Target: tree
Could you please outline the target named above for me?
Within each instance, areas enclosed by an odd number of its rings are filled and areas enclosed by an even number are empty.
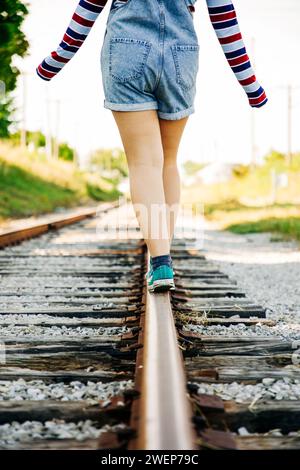
[[[188,160],[183,163],[183,167],[184,171],[187,176],[192,176],[203,168],[204,168],[205,164],[192,160]]]
[[[74,150],[66,143],[60,143],[59,146],[59,158],[65,160],[69,161],[73,161],[74,159]]]
[[[97,150],[92,154],[91,159],[91,164],[99,169],[99,171],[103,171],[107,174],[120,180],[128,176],[128,168],[127,163],[126,156],[123,150],[118,148],[114,148],[112,149],[101,149]]]
[[[7,137],[9,133],[9,127],[12,121],[10,117],[13,110],[12,101],[10,94],[16,87],[17,82],[17,78],[20,72],[12,63],[13,56],[24,57],[28,49],[29,45],[24,34],[21,29],[22,24],[28,13],[28,9],[25,3],[19,0],[1,0],[0,3],[0,84],[3,90],[0,103],[0,137]]]
[[[35,149],[46,146],[46,139],[44,134],[40,131],[26,131],[26,145],[33,144],[34,144]],[[20,144],[21,134],[20,130],[17,131],[13,133],[10,133],[10,143],[15,144],[13,145],[18,145]]]

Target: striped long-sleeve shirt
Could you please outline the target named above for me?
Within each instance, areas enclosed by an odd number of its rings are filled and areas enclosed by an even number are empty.
[[[239,26],[235,9],[231,0],[206,0],[211,22],[217,37],[229,64],[237,79],[248,96],[249,104],[253,107],[261,107],[268,101],[265,92],[258,82],[250,62]],[[62,40],[57,49],[44,59],[40,65],[36,69],[39,76],[46,81],[50,81],[70,60],[80,48],[84,42],[99,15],[103,10],[108,0],[80,0]]]

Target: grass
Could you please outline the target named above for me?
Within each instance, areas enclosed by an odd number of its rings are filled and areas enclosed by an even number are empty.
[[[242,176],[235,175],[227,182],[207,185],[197,182],[191,186],[182,188],[182,203],[202,204],[203,212],[206,218],[221,229],[227,229],[233,232],[243,234],[247,233],[270,232],[274,234],[273,239],[292,238],[300,241],[300,156],[293,166],[287,167],[283,161],[268,161],[262,166],[247,172]],[[274,197],[272,182],[272,172],[275,168],[279,172],[286,172],[288,176],[288,186],[277,189],[276,197]]]
[[[278,189],[275,201],[273,191],[269,165],[266,165],[241,178],[236,176],[226,183],[206,185],[199,182],[192,186],[183,188],[182,193],[182,199],[184,203],[197,203],[201,201],[205,217],[220,229],[226,229],[239,234],[267,232],[273,233],[272,240],[291,239],[300,240],[300,174],[298,166],[289,171],[289,183],[287,187]]]
[[[0,161],[0,218],[35,215],[40,213],[53,211],[58,206],[64,206],[69,207],[79,202],[76,192],[71,189],[65,188],[54,183],[48,182],[14,165],[8,165]]]
[[[285,239],[293,239],[300,240],[300,217],[290,217],[288,218],[272,218],[262,219],[255,222],[246,222],[235,224],[230,225],[226,228],[235,233],[240,234],[255,233],[268,232],[272,232],[278,235],[279,233]],[[274,237],[273,241],[279,240]]]
[[[58,207],[68,208],[80,205],[89,204],[93,201],[106,201],[118,199],[119,193],[114,182],[101,178],[98,174],[81,171],[73,162],[51,159],[47,158],[44,154],[30,153],[6,142],[0,142],[0,218],[20,217],[40,214],[53,211]]]
[[[277,203],[270,205],[264,205],[257,207],[258,206],[246,205],[242,204],[238,201],[234,199],[230,199],[218,203],[204,204],[204,214],[209,218],[214,218],[218,216],[218,213],[230,213],[237,212],[270,210],[283,209],[288,209],[298,207],[294,204],[290,203]]]
[[[256,167],[253,171],[247,170],[239,174],[235,173],[229,181],[206,185],[200,182],[196,182],[191,186],[182,188],[182,201],[188,203],[203,203],[207,215],[213,212],[217,209],[232,210],[244,210],[245,207],[256,207],[273,205],[274,204],[282,206],[287,205],[300,204],[300,194],[299,190],[300,182],[300,154],[295,157],[292,165],[287,165],[284,158],[275,155],[271,158],[267,158],[264,164]],[[288,186],[277,189],[276,197],[274,199],[274,193],[272,173],[274,170],[278,173],[286,173],[288,176]]]
[[[257,207],[253,206],[246,206],[241,204],[237,201],[229,200],[231,201],[224,201],[218,204],[209,204],[204,206],[204,212],[207,219],[217,223],[219,228],[228,230],[240,234],[252,233],[273,232],[272,241],[277,241],[283,239],[293,239],[300,240],[300,207],[298,204],[286,203],[269,205]]]

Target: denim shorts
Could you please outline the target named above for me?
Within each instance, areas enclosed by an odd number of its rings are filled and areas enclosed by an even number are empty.
[[[101,50],[101,70],[104,95],[104,107],[115,111],[136,111],[156,109],[160,118],[171,120],[176,120],[187,116],[195,111],[194,102],[196,91],[196,80],[199,63],[199,48],[198,39],[194,26],[194,13],[196,0],[113,0],[110,9],[107,21],[103,44]]]

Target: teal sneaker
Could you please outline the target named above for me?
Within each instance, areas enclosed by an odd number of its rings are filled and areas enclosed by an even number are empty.
[[[150,258],[150,262],[149,269],[146,273],[145,276],[146,279],[149,279],[152,275],[153,271],[152,258]],[[173,276],[174,278],[174,273],[175,275],[174,271],[173,267],[172,266]]]
[[[147,280],[150,279],[151,276],[153,272],[153,268],[152,259],[150,256],[149,269],[145,275],[145,277]],[[172,266],[171,268],[173,273],[173,278],[174,276],[174,271]]]
[[[169,290],[175,290],[174,277],[174,273],[172,268],[168,265],[162,265],[154,270],[151,268],[147,277],[148,288],[149,292],[163,292]]]

